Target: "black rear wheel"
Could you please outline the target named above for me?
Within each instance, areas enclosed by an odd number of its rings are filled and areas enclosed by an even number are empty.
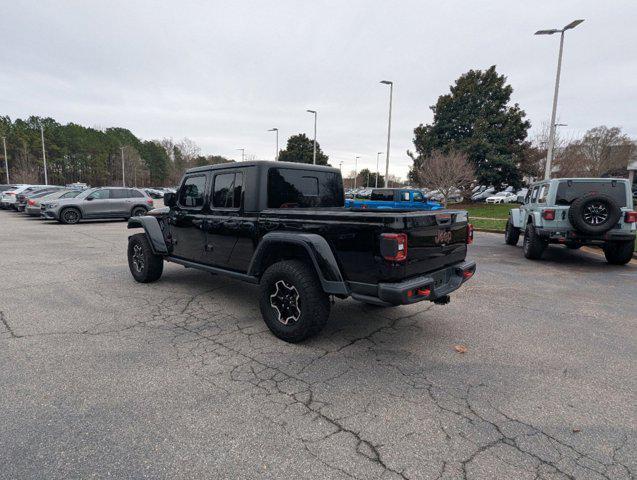
[[[505,232],[505,244],[514,246],[517,245],[520,235],[520,228],[514,227],[512,222],[510,218],[509,218],[506,225]]]
[[[130,237],[128,245],[128,262],[131,273],[136,281],[142,283],[148,283],[156,281],[161,277],[163,270],[163,261],[162,257],[153,253],[145,233],[140,233]]]
[[[535,228],[532,224],[528,224],[525,231],[523,247],[525,257],[529,259],[540,259],[542,255],[548,244],[548,243],[539,236]]]
[[[141,216],[142,216],[146,215],[147,211],[146,208],[142,207],[136,207],[132,209],[131,214],[132,217]]]
[[[608,263],[616,265],[623,265],[628,263],[632,259],[635,246],[635,240],[629,241],[615,241],[606,243],[603,248],[606,259]]]
[[[296,343],[315,335],[324,327],[327,322],[330,310],[329,297],[323,290],[316,274],[310,266],[300,260],[287,260],[275,263],[266,270],[260,282],[260,308],[264,321],[275,336],[287,342]]]

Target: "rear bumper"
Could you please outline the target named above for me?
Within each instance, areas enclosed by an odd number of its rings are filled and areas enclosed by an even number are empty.
[[[31,216],[40,216],[41,214],[41,209],[38,205],[38,207],[34,207],[26,206],[24,210],[25,213]]]
[[[614,228],[602,234],[596,235],[589,235],[578,232],[574,230],[565,230],[564,228],[560,229],[559,227],[537,228],[536,231],[540,237],[559,243],[574,241],[584,243],[602,243],[606,241],[614,241],[631,240],[635,238],[634,232]]]
[[[433,301],[446,296],[457,289],[475,273],[476,267],[475,262],[468,262],[464,261],[425,275],[410,278],[401,282],[391,283],[379,283],[375,295],[363,294],[352,291],[352,298],[369,303],[374,303],[384,305],[400,305],[411,304],[426,300]]]

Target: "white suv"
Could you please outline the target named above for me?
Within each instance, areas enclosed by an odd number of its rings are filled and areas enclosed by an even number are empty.
[[[535,183],[529,190],[522,206],[511,210],[505,232],[505,243],[516,246],[521,232],[524,232],[524,255],[530,259],[540,259],[548,244],[561,244],[573,249],[589,244],[602,246],[607,260],[610,264],[626,264],[631,260],[635,246],[637,215],[634,209],[630,183],[625,179],[601,178],[561,178]]]

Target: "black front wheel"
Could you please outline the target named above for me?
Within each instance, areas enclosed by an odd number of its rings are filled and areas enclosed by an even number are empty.
[[[145,234],[141,233],[130,237],[128,245],[128,258],[129,268],[133,277],[137,282],[144,283],[148,283],[156,281],[161,277],[163,270],[163,261],[162,257],[153,253],[151,247]]]
[[[294,343],[299,342],[315,335],[326,325],[329,316],[330,310],[329,297],[323,290],[315,272],[308,264],[298,260],[288,260],[275,263],[266,270],[260,282],[260,309],[265,323],[275,336],[287,342]]]
[[[506,225],[505,232],[505,244],[514,246],[517,245],[520,235],[520,228],[514,227],[512,222],[510,218],[509,218]]]
[[[603,249],[606,259],[609,264],[620,265],[625,265],[632,259],[635,246],[635,240],[629,241],[615,241],[606,243],[603,247]]]
[[[61,223],[68,224],[77,224],[81,219],[81,214],[79,210],[75,208],[66,208],[60,212],[59,219]]]
[[[526,228],[524,237],[523,248],[525,257],[529,259],[540,259],[545,250],[548,245],[548,243],[537,234],[535,227],[530,223]]]

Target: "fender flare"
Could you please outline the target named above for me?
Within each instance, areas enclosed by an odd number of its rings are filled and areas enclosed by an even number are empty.
[[[349,295],[349,290],[344,280],[335,257],[327,241],[321,235],[313,234],[286,232],[271,232],[263,236],[256,249],[248,269],[248,275],[260,277],[262,273],[262,264],[269,249],[276,245],[281,246],[286,244],[300,246],[304,248],[311,260],[324,291],[329,294]]]
[[[521,217],[520,212],[522,211],[518,208],[515,208],[510,210],[510,216],[513,227],[518,228],[520,228],[522,222],[521,221]]]
[[[140,216],[138,217],[131,217],[128,221],[127,229],[139,228],[143,228],[148,239],[154,254],[161,255],[168,255],[168,249],[160,226],[157,218],[150,216]]]

